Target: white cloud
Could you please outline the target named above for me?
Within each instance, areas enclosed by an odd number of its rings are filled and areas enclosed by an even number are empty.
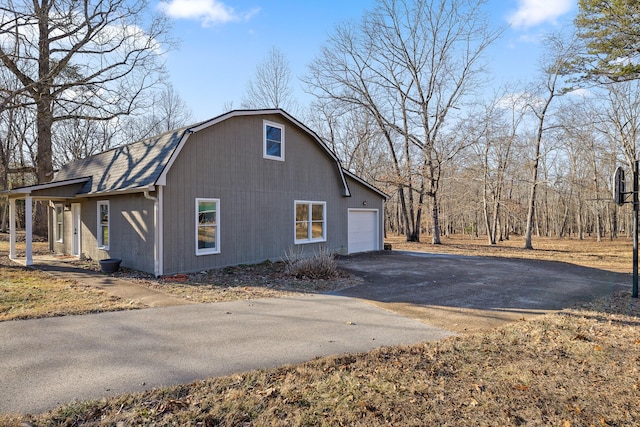
[[[593,96],[593,94],[590,90],[583,88],[579,88],[568,92],[568,96],[573,96],[581,98],[589,98]]]
[[[530,101],[533,97],[533,95],[529,93],[525,92],[517,93],[508,94],[504,96],[498,101],[497,106],[502,109],[507,110],[512,110],[522,112],[528,107]]]
[[[252,9],[251,11],[242,13],[236,11],[231,7],[217,0],[170,0],[160,2],[158,8],[168,16],[177,19],[188,19],[199,20],[205,26],[249,19],[259,11],[259,9]]]
[[[553,23],[561,16],[571,11],[575,5],[576,0],[518,0],[518,8],[514,13],[509,16],[509,20],[512,25],[517,28],[527,28],[536,26],[548,22]]]

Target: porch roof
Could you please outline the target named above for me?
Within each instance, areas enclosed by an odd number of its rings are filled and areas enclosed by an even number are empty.
[[[58,181],[17,188],[2,192],[10,198],[23,198],[29,196],[35,199],[60,200],[65,200],[74,197],[87,182],[91,181],[91,177],[83,177]]]
[[[11,198],[23,198],[29,196],[35,199],[64,200],[82,196],[88,196],[112,193],[119,193],[136,192],[148,190],[153,191],[156,181],[162,173],[183,136],[189,129],[185,127],[134,143],[119,147],[66,164],[56,174],[54,180],[48,183],[16,188],[1,193]]]

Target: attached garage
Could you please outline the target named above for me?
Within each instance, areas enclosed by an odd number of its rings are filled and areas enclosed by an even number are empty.
[[[379,250],[379,214],[377,210],[349,209],[348,214],[348,254]]]

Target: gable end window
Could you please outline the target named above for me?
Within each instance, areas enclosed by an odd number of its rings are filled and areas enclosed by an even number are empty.
[[[195,219],[196,227],[196,255],[204,255],[220,253],[220,238],[219,229],[220,203],[219,199],[197,198],[195,209],[196,215]]]
[[[326,241],[326,202],[304,201],[295,201],[295,243],[300,244],[316,242],[322,242]]]
[[[55,204],[55,242],[63,242],[63,204]]]
[[[97,204],[97,224],[98,234],[97,232],[98,248],[101,249],[108,250],[110,243],[110,210],[109,201],[98,201]]]
[[[285,137],[285,130],[284,125],[279,124],[267,121],[264,121],[263,126],[263,158],[284,161]]]

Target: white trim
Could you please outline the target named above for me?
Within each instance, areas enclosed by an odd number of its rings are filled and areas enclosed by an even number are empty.
[[[179,154],[189,138],[189,136],[196,130],[189,130],[183,135],[180,141],[174,150],[163,170],[160,175],[156,180],[155,184],[159,186],[166,186],[166,176],[168,172],[177,158],[178,154]]]
[[[285,125],[266,120],[263,120],[263,158],[272,160],[281,161],[285,161]],[[280,129],[281,133],[280,148],[280,156],[271,155],[267,153],[267,127],[271,127],[273,128]]]
[[[315,132],[283,110],[279,109],[265,109],[263,110],[237,110],[231,111],[199,124],[188,129],[173,153],[156,182],[157,185],[166,185],[166,176],[172,165],[184,146],[190,134],[197,132],[234,117],[264,115],[281,115],[312,137],[331,158],[336,164],[343,187],[343,196],[350,197],[351,194],[346,181],[340,161],[336,155],[332,152]]]
[[[76,231],[72,236],[71,248],[72,250],[72,255],[80,257],[82,253],[82,234],[81,205],[80,203],[71,203],[72,231]]]
[[[61,203],[54,203],[54,238],[55,242],[60,243],[64,242],[63,236],[64,238],[64,205]],[[58,209],[60,209],[60,221],[58,221]],[[57,226],[60,225],[60,228]]]
[[[375,187],[367,182],[363,179],[351,172],[345,169],[344,168],[344,173],[351,178],[363,185],[382,196],[385,200],[389,200],[389,196],[385,193]]]
[[[196,256],[216,254],[220,254],[220,199],[212,198],[195,198],[195,244]],[[198,233],[200,225],[199,222],[199,202],[214,202],[216,205],[215,214],[216,212],[215,227],[215,248],[211,248],[201,249],[198,246]]]
[[[294,244],[304,244],[322,242],[326,242],[327,238],[327,216],[326,201],[318,201],[296,200],[294,202]],[[309,208],[307,221],[308,225],[307,230],[307,239],[297,239],[297,206],[306,204]],[[323,234],[321,238],[313,238],[312,235],[312,205],[323,205],[323,226],[322,230]]]
[[[97,248],[103,250],[109,250],[111,241],[110,236],[110,221],[111,213],[110,204],[109,200],[104,200],[100,201],[97,201],[97,228],[96,232],[97,240]],[[107,206],[107,214],[108,212],[107,221],[107,245],[104,245],[104,242],[102,240],[102,225],[100,215],[100,208],[101,204]]]
[[[10,240],[9,259],[16,259],[16,199],[9,199],[9,222],[10,236]]]
[[[72,179],[64,181],[51,182],[47,183],[13,189],[6,192],[6,193],[11,194],[29,194],[34,191],[65,186],[70,185],[87,182],[91,178],[87,177]]]
[[[157,216],[157,222],[156,226],[157,230],[157,240],[156,242],[158,255],[156,276],[160,276],[163,275],[163,263],[164,249],[163,242],[164,230],[163,223],[164,225],[163,205],[164,201],[163,190],[164,186],[157,186],[157,203],[158,207]]]
[[[32,232],[33,210],[33,202],[32,197],[28,196],[25,199],[25,231],[26,249],[25,247],[26,254],[26,258],[25,265],[29,266],[33,264],[32,249]]]

